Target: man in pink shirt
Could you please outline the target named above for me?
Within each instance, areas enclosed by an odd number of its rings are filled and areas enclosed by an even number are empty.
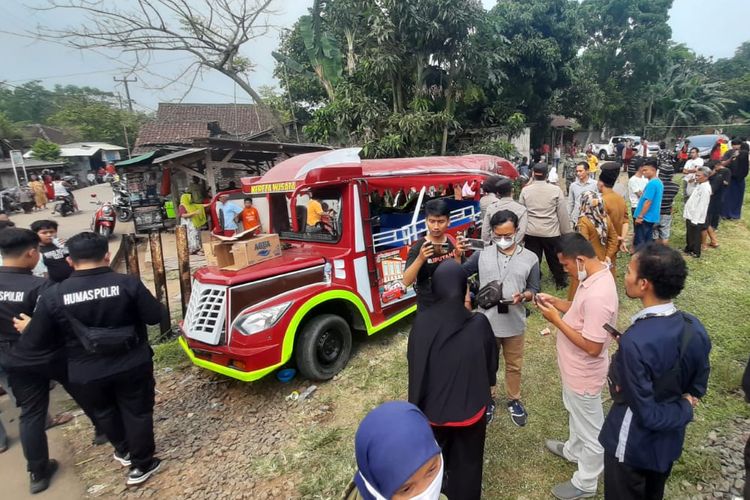
[[[606,381],[609,360],[608,353],[610,337],[603,325],[608,324],[616,327],[618,311],[618,298],[615,282],[607,265],[597,260],[593,247],[583,236],[577,233],[571,233],[560,237],[557,256],[568,274],[578,278],[580,284],[572,302],[544,294],[537,294],[537,306],[545,318],[558,329],[556,343],[562,384],[563,402],[569,414],[569,439],[565,442],[548,440],[545,445],[554,454],[578,464],[578,468],[570,481],[556,485],[552,492],[556,498],[568,500],[592,497],[596,495],[598,475],[603,471],[604,450],[597,439],[604,421],[601,393]]]

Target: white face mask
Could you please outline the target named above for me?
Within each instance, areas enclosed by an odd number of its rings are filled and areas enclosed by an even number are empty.
[[[576,260],[577,268],[577,274],[578,280],[579,282],[583,282],[588,276],[587,272],[584,265],[583,269],[582,271],[579,267],[579,262],[580,261]]]
[[[426,490],[420,494],[411,498],[410,500],[439,500],[442,484],[444,469],[444,460],[441,454],[440,458],[441,462],[440,468],[437,474]],[[364,477],[361,472],[358,472],[368,492],[377,500],[388,500],[380,494]]]
[[[504,250],[506,250],[513,246],[515,242],[514,237],[510,236],[512,237],[503,237],[495,240],[495,242],[499,249]]]
[[[411,500],[438,500],[440,496],[441,491],[444,468],[444,462],[441,455],[441,464],[440,469],[435,477],[432,482],[427,489],[420,494],[411,498]]]

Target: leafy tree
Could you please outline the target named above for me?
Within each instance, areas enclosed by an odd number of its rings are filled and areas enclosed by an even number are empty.
[[[668,63],[667,55],[670,44],[671,30],[667,23],[673,0],[653,0],[646,2],[639,0],[584,0],[581,4],[581,17],[586,20],[587,37],[582,55],[584,64],[579,67],[591,72],[585,75],[593,79],[606,96],[608,108],[604,114],[607,124],[624,130],[642,123],[646,104],[643,97],[649,85],[657,81],[663,69]]]
[[[121,145],[125,144],[125,132],[127,132],[128,141],[132,145],[136,139],[139,127],[148,119],[144,114],[130,113],[101,102],[84,101],[80,102],[70,101],[61,106],[57,112],[49,118],[49,124],[59,126],[74,131],[79,140],[96,141],[106,142]]]
[[[570,86],[572,78],[571,65],[574,61],[584,34],[578,11],[578,3],[573,0],[507,0],[497,4],[489,13],[491,21],[496,24],[498,32],[511,43],[502,45],[508,59],[502,66],[508,80],[503,86],[499,102],[502,107],[522,111],[530,121],[546,124],[549,111],[549,102],[556,90]]]
[[[41,139],[37,139],[33,145],[32,150],[35,158],[46,161],[56,161],[60,159],[61,150],[57,144]]]
[[[41,123],[54,111],[54,96],[53,92],[43,87],[39,81],[31,81],[18,86],[13,87],[0,83],[0,111],[6,114],[9,120],[16,122]]]
[[[21,137],[21,131],[14,123],[10,121],[4,113],[0,112],[0,139],[16,139]]]
[[[482,86],[496,84],[504,77],[498,65],[505,60],[498,49],[497,40],[483,36],[485,13],[478,0],[384,0],[376,5],[362,0],[332,0],[315,3],[312,15],[339,45],[346,47],[347,72],[315,109],[311,120],[304,129],[310,140],[331,142],[338,145],[361,144],[367,156],[430,154],[447,151],[453,132],[460,130],[462,120],[467,123],[482,112],[475,110],[484,104],[487,96]],[[296,101],[320,99],[320,88],[329,86],[324,77],[314,83],[308,75],[315,66],[302,63],[303,68],[293,76],[281,75]],[[302,22],[283,40],[280,58],[287,72],[306,55]]]

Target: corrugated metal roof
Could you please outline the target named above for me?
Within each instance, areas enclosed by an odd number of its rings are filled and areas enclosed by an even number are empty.
[[[79,143],[73,143],[62,145],[60,146],[61,152],[61,157],[74,157],[81,156],[85,157],[92,156],[101,150],[108,151],[124,151],[126,148],[102,142],[81,142]]]
[[[156,154],[156,150],[152,152],[146,153],[139,156],[134,157],[127,160],[121,161],[114,164],[115,167],[132,166],[140,163],[144,163],[151,159]]]

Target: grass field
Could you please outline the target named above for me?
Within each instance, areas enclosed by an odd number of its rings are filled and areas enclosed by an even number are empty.
[[[750,417],[750,406],[745,403],[739,389],[741,374],[750,352],[750,323],[747,319],[750,303],[750,211],[747,196],[744,220],[730,223],[722,222],[719,233],[721,248],[708,250],[702,259],[689,261],[690,274],[685,290],[677,301],[678,307],[695,315],[705,324],[713,343],[711,358],[712,368],[708,393],[696,412],[696,420],[689,426],[685,452],[675,468],[668,486],[667,498],[683,498],[698,492],[684,485],[708,480],[719,473],[718,459],[700,448],[710,430],[723,428],[727,421],[737,416]],[[406,349],[410,321],[404,321],[389,330],[356,345],[356,353],[348,366],[333,382],[321,385],[315,397],[315,405],[328,407],[327,418],[316,420],[315,425],[301,425],[296,429],[297,436],[275,454],[255,464],[254,473],[271,478],[287,474],[301,478],[299,494],[307,498],[338,498],[355,471],[353,436],[359,421],[372,408],[385,400],[405,399],[407,378]],[[525,499],[549,498],[552,485],[570,478],[575,468],[545,451],[543,444],[546,438],[566,439],[567,433],[567,415],[563,407],[553,336],[541,337],[538,333],[546,324],[536,311],[530,318],[527,332],[523,384],[523,399],[529,412],[529,424],[523,428],[514,427],[503,408],[488,430],[484,475],[484,497],[488,499]],[[629,324],[628,318],[640,308],[639,303],[625,297],[621,290],[619,327],[624,330]],[[672,246],[679,247],[684,244],[684,226],[679,205],[676,209]],[[554,290],[545,268],[544,291]],[[626,259],[618,261],[620,289]]]

